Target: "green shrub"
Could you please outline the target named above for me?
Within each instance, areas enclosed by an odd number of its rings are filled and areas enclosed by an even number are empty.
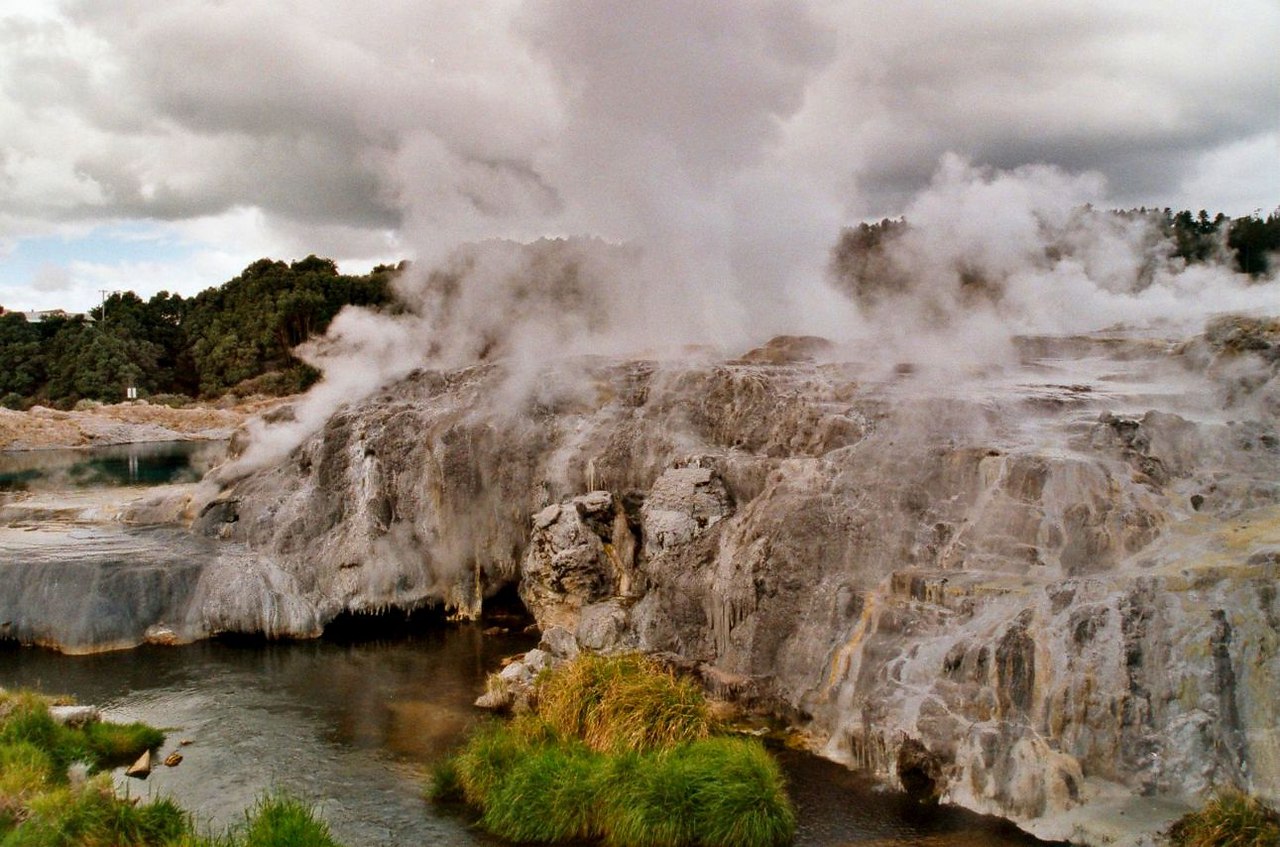
[[[1168,833],[1170,844],[1174,847],[1274,847],[1280,843],[1280,814],[1258,800],[1233,789],[1220,792],[1199,811],[1187,814],[1176,822]]]
[[[784,778],[775,760],[757,739],[708,739],[685,748],[683,754],[696,769],[707,777],[700,785],[701,792],[697,800],[699,841],[709,847],[716,845],[750,847],[786,843],[794,836],[795,821],[794,812],[786,793]]]
[[[25,817],[27,805],[32,798],[56,786],[58,772],[50,756],[37,746],[24,740],[0,744],[0,837],[12,829]]]
[[[486,808],[488,800],[504,777],[526,753],[530,746],[526,739],[506,725],[494,722],[485,724],[477,729],[455,759],[457,779],[462,791],[462,795],[467,802],[482,810]]]
[[[435,802],[442,803],[458,802],[464,800],[463,790],[459,775],[457,762],[454,757],[449,756],[439,760],[433,764],[426,794],[427,798]]]
[[[607,833],[609,843],[618,847],[672,847],[698,843],[707,847],[768,847],[789,842],[794,834],[795,820],[780,769],[761,743],[754,739],[714,738],[682,745],[665,752],[614,760],[601,797],[601,829]]]
[[[193,402],[193,398],[184,394],[164,393],[148,395],[146,398],[149,403],[153,405],[162,405],[171,408],[179,409],[189,407]]]
[[[0,745],[0,804],[11,800],[20,802],[55,785],[58,774],[54,761],[42,748],[28,741],[8,741]]]

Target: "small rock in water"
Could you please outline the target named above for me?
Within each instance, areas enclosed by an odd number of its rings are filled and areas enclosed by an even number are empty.
[[[171,768],[176,766],[182,762],[183,756],[179,753],[175,751],[164,759],[164,765]]]
[[[181,640],[175,630],[170,627],[160,624],[149,626],[144,634],[144,639],[146,643],[164,646],[174,646],[179,644]]]
[[[150,750],[143,753],[125,772],[126,776],[145,780],[150,775],[152,768],[152,755]]]

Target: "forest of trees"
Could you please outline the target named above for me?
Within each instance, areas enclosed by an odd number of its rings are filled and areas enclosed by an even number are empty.
[[[141,397],[212,398],[228,392],[282,394],[303,390],[319,375],[292,355],[291,350],[314,334],[323,332],[343,305],[384,306],[390,302],[390,281],[405,266],[379,266],[366,276],[341,275],[332,260],[311,256],[289,264],[264,258],[252,264],[234,279],[189,298],[163,291],[146,301],[130,291],[113,293],[86,318],[51,316],[30,323],[23,313],[0,310],[0,404],[17,410],[37,404],[68,408],[80,400],[119,401],[129,385],[137,387]]]

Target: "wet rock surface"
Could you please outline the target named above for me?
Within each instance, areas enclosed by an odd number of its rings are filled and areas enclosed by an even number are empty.
[[[1242,340],[1026,339],[1020,363],[995,373],[939,383],[903,367],[887,375],[819,344],[778,344],[729,363],[579,361],[519,374],[494,364],[449,373],[421,372],[340,411],[278,466],[233,478],[193,518],[197,532],[245,554],[203,570],[189,620],[206,629],[312,635],[340,613],[435,603],[474,616],[488,597],[514,584],[543,629],[545,654],[636,648],[673,657],[730,695],[770,708],[803,726],[816,750],[925,796],[1004,816],[1041,836],[1099,843],[1157,829],[1186,802],[1227,783],[1280,800],[1280,612],[1280,448],[1270,404],[1276,359],[1247,332]]]

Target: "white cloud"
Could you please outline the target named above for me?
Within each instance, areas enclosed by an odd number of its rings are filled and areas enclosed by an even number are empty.
[[[45,263],[37,272],[32,282],[32,288],[38,292],[47,293],[55,293],[68,291],[74,286],[68,269],[64,266],[50,263]]]
[[[1191,172],[1183,181],[1173,203],[1181,207],[1197,209],[1206,207],[1204,197],[1217,198],[1217,202],[1206,208],[1223,211],[1235,217],[1258,212],[1264,216],[1280,207],[1280,131],[1262,134],[1226,144],[1201,155],[1195,163]]]

